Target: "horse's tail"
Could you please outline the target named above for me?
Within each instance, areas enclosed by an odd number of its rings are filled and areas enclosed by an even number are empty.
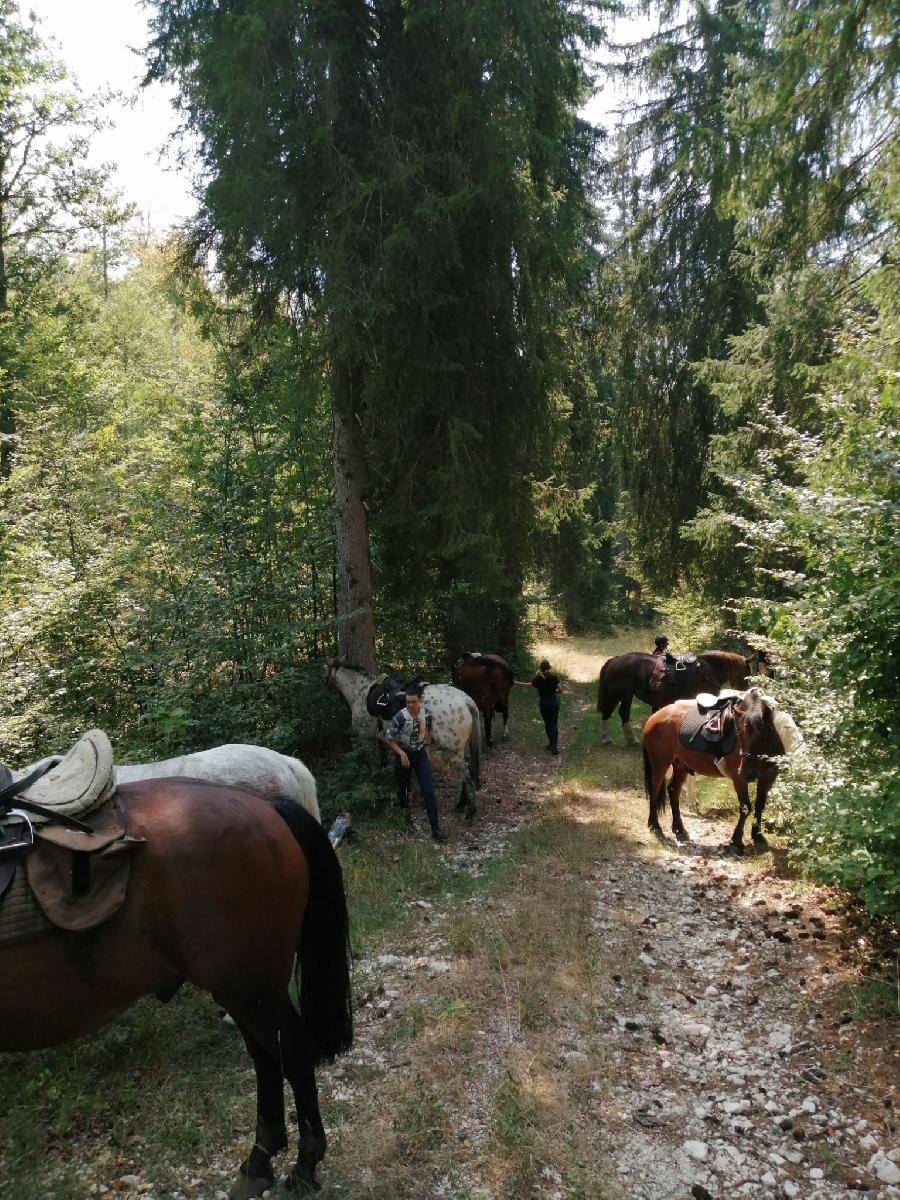
[[[284,799],[278,799],[274,806],[299,843],[306,859],[309,872],[309,894],[298,946],[300,1011],[312,1035],[316,1064],[330,1060],[351,1046],[353,1038],[352,999],[350,971],[349,920],[340,863],[324,829],[307,811]]]
[[[303,808],[321,824],[321,816],[317,798],[317,785],[311,772],[299,759],[289,756],[283,756],[289,770],[296,780],[298,785],[300,802]]]
[[[645,789],[648,797],[651,814],[656,817],[665,809],[666,801],[666,784],[664,779],[656,797],[652,793],[652,767],[645,743],[643,749],[644,773]]]
[[[513,671],[509,664],[504,661],[502,662],[497,662],[496,665],[503,675],[510,686],[513,684],[515,676]]]
[[[469,768],[476,790],[481,790],[480,766],[481,762],[481,720],[480,713],[474,701],[470,700],[469,707],[472,718],[472,724],[467,749]]]

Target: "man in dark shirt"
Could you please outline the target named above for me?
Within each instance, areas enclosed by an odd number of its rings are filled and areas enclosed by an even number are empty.
[[[558,755],[558,721],[560,704],[559,695],[564,692],[559,677],[550,671],[550,662],[544,658],[539,665],[539,673],[530,681],[513,680],[519,686],[533,687],[538,691],[539,707],[548,739],[548,748],[552,754]]]

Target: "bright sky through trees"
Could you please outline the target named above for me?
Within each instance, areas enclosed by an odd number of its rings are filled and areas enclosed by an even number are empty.
[[[138,88],[145,68],[139,52],[147,41],[147,11],[135,0],[35,0],[20,6],[23,16],[32,10],[39,17],[42,36],[53,43],[54,54],[64,61],[84,93],[111,88],[122,94],[120,99],[110,104],[106,113],[115,126],[96,138],[92,158],[97,162],[107,161],[116,164],[115,181],[126,197],[137,205],[145,221],[162,230],[190,215],[196,207],[190,192],[189,169],[176,167],[175,153],[182,141],[177,134],[177,117],[171,106],[172,91],[157,84],[145,89]]]
[[[23,15],[33,10],[40,19],[42,36],[55,42],[55,50],[85,93],[111,88],[123,95],[106,110],[115,126],[95,139],[94,162],[109,161],[116,165],[115,180],[127,199],[133,201],[150,225],[162,230],[192,214],[196,208],[191,192],[189,168],[176,166],[177,149],[185,143],[177,131],[177,118],[171,106],[172,91],[156,83],[145,89],[138,87],[145,67],[139,52],[147,40],[147,11],[138,0],[37,0],[19,5]],[[593,121],[601,121],[614,102],[612,90],[595,98],[584,111]]]

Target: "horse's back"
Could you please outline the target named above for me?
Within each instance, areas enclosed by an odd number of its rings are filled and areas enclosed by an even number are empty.
[[[183,777],[254,792],[270,800],[280,797],[299,803],[316,819],[320,819],[315,780],[308,768],[299,760],[262,746],[251,744],[227,744],[220,746],[153,763],[117,766],[117,780],[124,784],[151,779]]]
[[[680,699],[662,707],[649,715],[643,727],[643,736],[645,740],[656,735],[658,731],[668,731],[674,728],[676,736],[685,715],[696,707],[696,701],[692,699]]]
[[[186,931],[206,918],[213,929],[223,918],[247,928],[270,924],[281,903],[290,902],[298,913],[293,933],[297,933],[308,883],[304,853],[282,817],[269,802],[253,792],[196,779],[174,777],[119,785],[116,793],[128,833],[146,840],[134,860],[140,891],[150,897],[155,891],[171,898],[171,888],[176,886],[185,903],[171,906],[170,920]]]

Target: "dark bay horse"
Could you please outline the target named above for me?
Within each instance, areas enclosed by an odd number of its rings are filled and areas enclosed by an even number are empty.
[[[116,793],[128,833],[146,840],[134,853],[128,890],[122,907],[104,923],[79,934],[52,927],[32,940],[0,948],[0,1051],[23,1051],[58,1044],[94,1031],[148,994],[168,1001],[185,981],[211,993],[237,1024],[257,1072],[256,1141],[230,1194],[236,1200],[246,1200],[274,1186],[271,1156],[287,1147],[283,1089],[285,1077],[294,1092],[299,1130],[298,1156],[284,1186],[299,1193],[317,1188],[315,1169],[326,1153],[326,1138],[318,1106],[315,1066],[350,1047],[352,1037],[347,910],[340,864],[322,826],[299,806],[193,780],[161,779],[122,786]],[[288,992],[296,957],[298,961],[300,1012],[294,1008]]]
[[[744,691],[753,672],[769,674],[763,651],[754,656],[745,656],[727,651],[713,650],[699,653],[695,670],[676,673],[674,686],[665,675],[657,686],[651,686],[658,673],[659,657],[650,653],[632,652],[610,658],[603,664],[598,681],[597,709],[602,718],[601,743],[611,743],[608,724],[613,712],[618,708],[626,743],[636,746],[637,740],[630,723],[631,706],[635,696],[655,711],[678,699],[694,697],[703,691],[717,695],[724,686]]]
[[[679,700],[651,714],[643,727],[643,746],[645,785],[649,803],[648,827],[662,838],[659,815],[665,805],[667,793],[672,812],[672,829],[679,843],[691,840],[681,820],[679,801],[682,788],[690,772],[716,778],[724,776],[731,779],[739,800],[739,818],[731,839],[732,846],[738,853],[743,853],[743,829],[750,811],[749,782],[757,781],[752,836],[754,844],[762,850],[768,845],[760,827],[767,796],[778,774],[778,759],[785,754],[785,746],[776,728],[773,710],[756,687],[734,701],[733,713],[737,736],[733,749],[720,760],[721,769],[713,755],[684,746],[678,738],[684,716],[696,707],[693,700]],[[667,786],[666,775],[670,765],[674,771]]]
[[[493,712],[499,713],[503,720],[503,739],[508,738],[509,696],[514,676],[512,669],[503,657],[496,654],[466,653],[456,661],[453,671],[453,684],[466,693],[474,700],[484,720],[486,746],[491,746]]]

